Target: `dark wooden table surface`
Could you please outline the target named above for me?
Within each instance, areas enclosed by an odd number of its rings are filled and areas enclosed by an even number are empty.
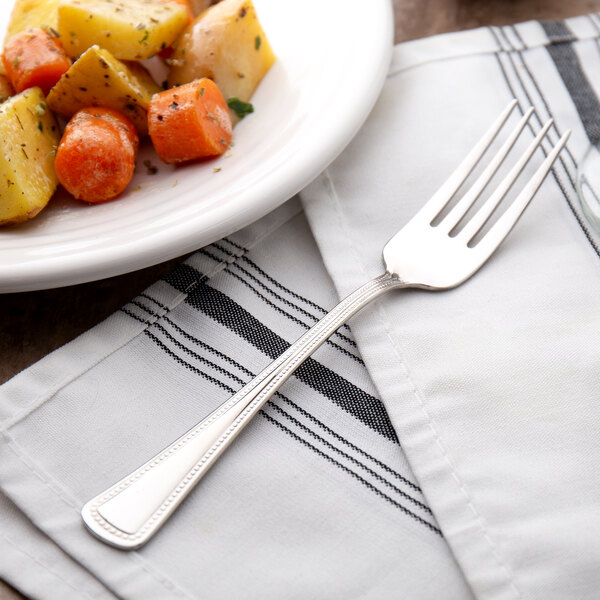
[[[58,289],[27,293],[0,295],[0,384],[25,368],[102,320],[135,296],[176,264],[175,260],[133,273],[93,283]],[[393,0],[395,12],[395,41],[400,42],[445,32],[467,29],[485,25],[503,25],[531,19],[558,19],[600,10],[600,0]],[[0,580],[0,600],[15,600],[24,598]]]

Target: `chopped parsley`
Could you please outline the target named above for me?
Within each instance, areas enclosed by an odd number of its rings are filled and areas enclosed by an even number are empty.
[[[240,119],[245,117],[246,115],[254,112],[254,106],[250,103],[244,102],[235,97],[227,99],[227,103],[230,109],[233,110]]]
[[[256,36],[255,39],[255,49],[258,50],[260,49],[261,43],[261,38],[260,36]]]

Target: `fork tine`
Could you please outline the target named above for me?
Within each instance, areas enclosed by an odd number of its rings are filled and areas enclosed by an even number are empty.
[[[504,110],[499,116],[490,128],[467,155],[456,169],[421,209],[418,214],[420,218],[426,218],[430,224],[453,196],[475,167],[489,146],[502,128],[518,101],[515,98]]]
[[[543,127],[517,162],[501,182],[492,195],[486,201],[458,235],[456,237],[466,243],[469,243],[476,234],[482,228],[496,208],[512,186],[542,141],[553,122],[551,118]]]
[[[523,116],[508,138],[472,186],[448,214],[437,226],[449,234],[461,220],[477,199],[488,184],[512,148],[534,111],[534,107],[531,107]]]
[[[508,234],[519,219],[538,190],[560,152],[566,143],[572,131],[568,129],[563,135],[512,204],[508,207],[506,211],[490,229],[475,247],[474,249],[483,253],[488,256],[492,253]]]

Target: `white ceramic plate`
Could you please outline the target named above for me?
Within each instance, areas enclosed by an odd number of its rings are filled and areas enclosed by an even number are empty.
[[[363,123],[381,90],[390,60],[393,36],[393,14],[390,0],[375,0],[367,3],[356,0],[304,0],[298,4],[284,0],[254,0],[258,15],[278,58],[252,98],[256,111],[236,125],[231,156],[204,163],[175,168],[165,166],[148,147],[140,153],[138,173],[121,199],[102,205],[88,206],[59,194],[39,216],[26,224],[0,229],[0,293],[28,291],[76,284],[130,272],[188,253],[246,226],[290,198],[319,174],[345,147]],[[0,31],[4,31],[13,2],[0,3]],[[148,159],[160,169],[156,175],[147,175],[143,162]]]

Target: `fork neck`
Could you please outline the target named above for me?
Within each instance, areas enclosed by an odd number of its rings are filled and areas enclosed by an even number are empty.
[[[391,289],[406,287],[408,285],[396,275],[386,271],[385,273],[369,281],[355,291],[343,300],[341,304],[349,304],[353,306],[352,314],[354,314],[371,301],[382,294]]]

